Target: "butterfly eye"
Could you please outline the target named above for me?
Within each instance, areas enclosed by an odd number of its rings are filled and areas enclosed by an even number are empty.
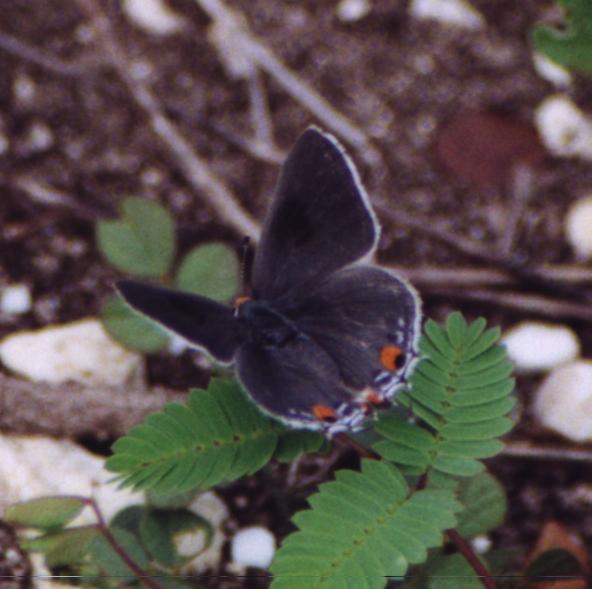
[[[405,365],[406,358],[402,350],[397,346],[391,344],[387,344],[380,350],[380,361],[382,366],[389,372],[393,372]]]
[[[312,412],[315,417],[321,421],[329,423],[335,422],[337,418],[335,410],[328,406],[319,404],[317,404],[312,406]]]

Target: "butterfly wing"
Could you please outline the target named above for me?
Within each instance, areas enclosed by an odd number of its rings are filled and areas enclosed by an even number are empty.
[[[354,428],[364,419],[364,415],[351,394],[340,381],[338,368],[330,356],[324,350],[308,337],[298,336],[282,347],[266,346],[253,343],[244,344],[239,349],[236,356],[237,374],[241,383],[255,402],[267,412],[280,420],[309,429],[325,429],[332,428],[333,432]],[[320,416],[332,412],[339,423],[324,423]]]
[[[252,281],[255,297],[273,300],[295,286],[313,281],[361,258],[373,249],[378,237],[379,229],[367,197],[354,167],[334,138],[311,127],[299,139],[292,149],[282,169],[273,202],[265,221],[260,243],[255,256]]]
[[[116,283],[117,289],[124,299],[132,308],[160,325],[170,332],[183,338],[192,347],[205,350],[217,360],[223,363],[231,363],[240,342],[235,318],[231,309],[214,301],[197,295],[127,280]]]
[[[382,399],[390,399],[405,379],[411,365],[417,357],[417,340],[420,329],[420,302],[415,292],[404,280],[390,272],[377,267],[355,265],[340,270],[303,292],[293,291],[276,303],[281,312],[294,322],[298,329],[308,336],[334,360],[339,370],[338,378],[345,388],[355,391],[374,389]]]

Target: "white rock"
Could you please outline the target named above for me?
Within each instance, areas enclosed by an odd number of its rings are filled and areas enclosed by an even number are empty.
[[[535,123],[542,141],[549,151],[556,156],[565,157],[580,157],[587,160],[592,160],[592,121],[566,96],[558,94],[546,98],[537,108],[535,112]]]
[[[571,440],[578,442],[592,441],[592,361],[576,361],[553,370],[543,382],[535,393],[533,407],[534,414],[541,424]]]
[[[369,0],[341,0],[336,9],[337,18],[343,22],[354,22],[363,18],[371,11],[371,4]]]
[[[503,337],[502,342],[506,347],[508,355],[518,372],[532,372],[548,370],[577,358],[580,352],[580,343],[575,333],[567,326],[528,321],[520,323],[509,330]]]
[[[95,319],[87,319],[64,325],[47,327],[36,331],[20,332],[10,335],[0,342],[0,360],[7,368],[32,380],[54,383],[74,381],[89,385],[100,385],[115,386],[125,384],[137,378],[143,371],[143,359],[140,354],[127,350],[118,344],[107,335],[99,321]]]
[[[484,27],[485,22],[483,16],[467,2],[463,0],[412,0],[409,10],[411,15],[416,18],[423,20],[435,20],[447,24],[456,26],[470,30],[478,30]]]
[[[120,510],[130,505],[144,503],[143,494],[121,489],[111,482],[113,474],[103,469],[104,459],[90,453],[71,441],[42,437],[7,435],[0,435],[0,518],[10,504],[49,495],[79,495],[95,498],[103,514],[107,520]],[[76,525],[83,525],[95,523],[95,517],[90,509],[85,509],[75,521]]]
[[[565,233],[567,240],[574,250],[578,258],[583,259],[592,259],[592,196],[587,196],[576,201],[571,205],[565,218]]]
[[[165,36],[173,34],[179,31],[185,27],[187,23],[184,17],[178,13],[171,10],[163,0],[124,0],[123,5],[124,12],[132,23],[143,30],[148,33]]]
[[[477,554],[484,554],[488,552],[492,547],[493,543],[489,536],[485,534],[481,534],[476,536],[471,540],[471,544],[473,548]]]
[[[198,495],[194,501],[187,508],[208,521],[212,527],[213,533],[210,543],[207,549],[183,567],[183,571],[190,571],[194,573],[198,573],[208,569],[215,569],[219,564],[221,559],[222,551],[226,538],[222,526],[229,516],[228,508],[224,502],[214,492],[208,492]],[[194,541],[199,541],[199,538],[194,538]]]
[[[265,569],[271,564],[275,553],[276,547],[275,537],[268,529],[257,526],[252,526],[238,531],[233,538],[231,544],[231,559],[235,565],[255,567]]]
[[[535,71],[544,79],[559,88],[565,88],[571,85],[573,80],[569,71],[563,67],[547,58],[545,55],[535,52],[532,56]]]
[[[27,313],[31,308],[32,303],[30,290],[26,284],[14,284],[5,287],[0,292],[0,312],[10,315],[14,315]]]

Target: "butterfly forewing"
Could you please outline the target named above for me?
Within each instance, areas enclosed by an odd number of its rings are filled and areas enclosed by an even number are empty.
[[[266,218],[260,244],[256,253],[253,268],[253,288],[255,296],[272,300],[301,284],[313,282],[342,267],[361,258],[373,249],[378,236],[378,227],[363,188],[360,183],[355,169],[334,138],[311,127],[302,135],[292,149],[282,169],[272,206]]]
[[[239,337],[232,309],[209,299],[196,295],[128,280],[123,280],[116,283],[117,289],[124,299],[132,308],[156,322],[169,331],[185,339],[189,345],[204,349],[220,362],[228,363],[232,361],[239,342]]]

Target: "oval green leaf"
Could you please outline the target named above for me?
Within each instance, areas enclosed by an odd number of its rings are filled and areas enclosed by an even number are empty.
[[[98,248],[112,265],[123,271],[137,276],[158,278],[166,274],[169,270],[175,254],[175,232],[173,219],[167,210],[155,202],[141,198],[130,197],[125,199],[120,206],[121,218],[114,221],[100,221],[97,225],[96,232]]]
[[[73,497],[44,497],[11,505],[6,511],[4,518],[12,524],[28,527],[48,530],[62,527],[77,517],[84,508],[86,504],[83,498]]]
[[[102,313],[103,324],[108,333],[125,347],[145,353],[157,352],[167,345],[169,338],[168,334],[157,324],[131,309],[119,295],[115,295],[103,306]]]
[[[198,246],[189,252],[182,262],[177,272],[176,283],[181,290],[204,296],[220,301],[227,301],[236,295],[240,286],[239,281],[239,264],[236,254],[233,249],[222,243],[210,243]]]

